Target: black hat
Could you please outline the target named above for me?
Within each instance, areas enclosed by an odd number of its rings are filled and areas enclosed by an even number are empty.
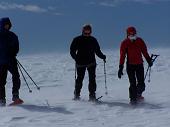
[[[90,30],[91,32],[92,28],[90,24],[86,24],[84,25],[83,26],[83,30]]]
[[[10,19],[7,17],[3,17],[5,18],[1,18],[0,21],[0,26],[3,27],[7,24],[10,26],[11,29],[12,25]]]

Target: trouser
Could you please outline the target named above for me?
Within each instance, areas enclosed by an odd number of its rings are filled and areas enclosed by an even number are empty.
[[[96,85],[96,81],[95,77],[96,79],[96,73],[95,75],[96,71],[96,65],[91,65],[93,66],[85,67],[77,67],[77,77],[76,81],[74,94],[77,96],[80,96],[80,93],[83,85],[83,81],[85,74],[86,69],[87,69],[89,78],[89,83],[88,87],[89,91],[89,96],[94,97],[95,97]]]
[[[127,64],[127,72],[130,84],[129,91],[129,96],[131,100],[135,100],[137,99],[137,95],[142,95],[143,91],[145,90],[144,75],[144,69],[143,64],[135,65],[133,65]]]
[[[6,96],[5,91],[6,80],[8,71],[12,74],[12,79],[13,85],[12,92],[13,98],[19,98],[19,91],[21,82],[20,81],[20,76],[18,70],[17,64],[17,60],[15,59],[13,60],[8,64],[4,65],[0,65],[0,99],[5,99]]]

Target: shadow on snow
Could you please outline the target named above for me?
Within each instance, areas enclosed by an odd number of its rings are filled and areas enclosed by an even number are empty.
[[[31,105],[20,105],[18,106],[29,111],[34,112],[42,112],[46,113],[55,112],[65,114],[69,115],[67,114],[72,114],[74,113],[67,110],[63,107],[57,107],[45,106]]]
[[[108,105],[109,107],[113,107],[117,106],[125,108],[135,107],[136,108],[151,109],[160,109],[164,108],[159,105],[161,104],[152,104],[145,102],[138,103],[137,105],[130,105],[129,103],[117,102],[106,102],[103,101],[98,103],[100,105]]]

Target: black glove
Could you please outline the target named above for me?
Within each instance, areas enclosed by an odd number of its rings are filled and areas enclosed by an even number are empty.
[[[103,55],[103,60],[106,64],[106,55]]]
[[[78,58],[77,60],[77,56],[74,56],[73,58],[77,64]]]
[[[152,67],[153,66],[153,62],[151,61],[148,63],[149,67]]]
[[[153,66],[153,62],[151,58],[149,58],[148,57],[147,62],[150,68],[151,67]]]
[[[123,74],[123,65],[119,65],[118,76],[119,79],[121,79],[121,77]]]

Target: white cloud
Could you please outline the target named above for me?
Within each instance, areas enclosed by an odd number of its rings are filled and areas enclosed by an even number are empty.
[[[40,13],[47,12],[47,10],[36,5],[25,5],[21,4],[11,3],[2,2],[1,4],[0,2],[0,9],[3,10],[15,10],[16,9],[26,11]]]
[[[124,1],[129,1],[141,3],[147,4],[159,2],[170,2],[170,0],[126,0]]]
[[[55,12],[54,15],[58,16],[63,15],[62,13]]]
[[[97,5],[109,7],[114,7],[118,4],[126,2],[134,2],[144,4],[149,4],[159,2],[170,2],[170,0],[98,0],[98,2],[96,2],[94,0],[90,2],[90,3],[94,5],[94,4]]]
[[[25,5],[20,5],[20,9],[27,11],[40,13],[43,12],[47,12],[47,10],[39,7],[40,6],[32,5],[27,5],[23,6]],[[18,5],[18,7],[19,7],[19,6]]]
[[[99,5],[109,7],[115,7],[115,4],[111,2],[100,2]]]
[[[55,8],[53,7],[43,8],[37,5],[33,5],[29,4],[25,5],[27,4],[23,5],[25,4],[8,3],[6,2],[1,2],[0,5],[0,10],[18,10],[30,12],[37,13],[45,13],[50,12],[55,15],[63,15],[61,13],[55,12]]]

